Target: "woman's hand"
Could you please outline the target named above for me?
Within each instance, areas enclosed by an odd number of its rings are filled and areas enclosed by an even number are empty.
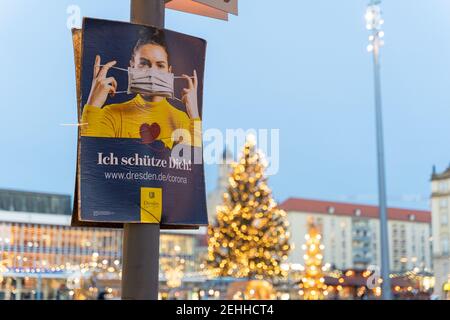
[[[117,81],[112,77],[107,78],[107,74],[108,70],[116,64],[116,61],[109,62],[102,67],[101,64],[101,59],[98,54],[95,59],[93,79],[90,94],[86,104],[101,108],[105,104],[108,94],[114,95],[116,91],[117,87]]]
[[[186,79],[188,83],[188,88],[184,88],[181,100],[185,104],[187,111],[188,115],[191,119],[195,119],[200,118],[198,107],[198,101],[197,94],[198,82],[196,70],[194,70],[193,78],[187,75],[183,74],[182,77]]]

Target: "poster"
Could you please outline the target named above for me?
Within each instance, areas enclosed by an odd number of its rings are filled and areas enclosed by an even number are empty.
[[[127,23],[85,18],[82,31],[74,31],[75,56],[77,71],[79,132],[77,175],[73,225],[117,226],[124,223],[158,223],[163,228],[194,228],[208,224],[206,208],[204,169],[202,155],[202,100],[206,42],[198,38],[164,29]]]

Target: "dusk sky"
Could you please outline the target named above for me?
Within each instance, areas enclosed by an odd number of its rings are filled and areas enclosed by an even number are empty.
[[[280,171],[268,180],[277,200],[282,201],[291,196],[374,204],[377,200],[377,182],[373,95],[372,56],[366,51],[368,32],[365,28],[364,13],[368,1],[356,0],[337,1],[327,0],[303,1],[240,0],[238,17],[233,16],[226,22],[167,10],[166,28],[206,39],[208,43],[204,100],[203,128],[280,129]],[[76,162],[76,127],[61,127],[61,123],[77,123],[75,80],[71,35],[66,25],[68,5],[79,5],[83,16],[125,21],[129,20],[129,1],[75,1],[0,0],[0,96],[2,100],[0,134],[0,188],[73,194]],[[428,209],[432,165],[442,172],[450,163],[450,1],[446,0],[383,1],[385,40],[381,59],[388,205]],[[217,175],[215,166],[206,166],[207,190],[214,188]]]

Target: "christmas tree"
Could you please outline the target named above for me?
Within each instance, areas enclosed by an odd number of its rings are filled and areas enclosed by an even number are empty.
[[[254,279],[272,279],[286,276],[286,271],[281,268],[281,264],[286,260],[290,250],[288,224],[286,213],[278,208],[272,197],[271,191],[267,184],[267,179],[264,174],[267,165],[261,153],[256,150],[255,144],[252,140],[248,139],[243,149],[243,153],[239,161],[231,166],[231,173],[229,179],[229,185],[223,199],[223,205],[217,208],[217,217],[216,224],[208,229],[209,236],[207,268],[215,276]]]
[[[324,248],[323,244],[321,244],[321,236],[316,226],[312,223],[309,224],[309,232],[305,236],[306,243],[302,247],[305,252],[304,258],[305,264],[304,275],[300,283],[300,295],[306,300],[316,300],[323,299],[326,287],[324,284],[324,279],[322,269],[322,264],[323,256],[322,252]]]

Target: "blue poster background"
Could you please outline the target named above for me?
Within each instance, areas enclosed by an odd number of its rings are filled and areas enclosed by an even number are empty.
[[[82,219],[89,221],[114,222],[140,222],[140,187],[159,187],[163,189],[163,210],[161,224],[168,225],[202,225],[207,223],[206,216],[206,207],[204,193],[204,180],[203,165],[192,165],[191,170],[187,171],[165,168],[144,167],[136,166],[104,166],[98,165],[98,152],[107,155],[112,153],[119,158],[131,156],[135,154],[153,156],[159,159],[169,159],[170,151],[163,147],[162,143],[155,143],[151,145],[143,145],[139,139],[118,139],[87,137],[81,137],[81,161],[82,165],[81,176],[81,201]],[[105,173],[128,173],[128,172],[170,175],[187,178],[187,184],[164,181],[139,180],[105,179]],[[113,214],[97,216],[93,214],[97,211],[108,211]]]
[[[141,208],[140,188],[162,188],[162,205],[161,228],[186,228],[208,224],[206,206],[204,170],[203,163],[197,164],[192,163],[191,170],[184,170],[141,166],[105,165],[98,165],[98,153],[108,155],[112,153],[118,158],[131,156],[135,154],[169,160],[171,151],[158,140],[149,145],[142,143],[141,139],[121,138],[108,138],[80,136],[79,141],[78,187],[76,193],[78,200],[76,219],[78,225],[91,222],[102,223],[106,226],[110,223],[139,223]],[[84,19],[83,28],[81,91],[80,115],[90,92],[93,74],[93,66],[96,55],[100,55],[103,63],[116,59],[118,67],[127,68],[130,60],[130,55],[142,29],[150,27],[126,23],[94,19]],[[198,76],[198,104],[200,116],[202,112],[203,81],[206,45],[204,40],[164,29],[165,40],[170,54],[170,63],[177,74],[190,74],[196,69]],[[187,183],[154,180],[118,179],[107,179],[105,173],[131,173],[154,175],[169,175],[187,179]],[[118,83],[118,90],[127,90],[127,73],[111,69],[107,74],[115,77]],[[123,102],[132,99],[134,95],[118,94],[113,97],[109,96],[105,105]],[[168,99],[169,103],[180,110],[186,112],[184,105],[180,101]],[[180,97],[184,82],[175,82],[175,95]],[[190,147],[192,155],[203,151],[197,147]]]

